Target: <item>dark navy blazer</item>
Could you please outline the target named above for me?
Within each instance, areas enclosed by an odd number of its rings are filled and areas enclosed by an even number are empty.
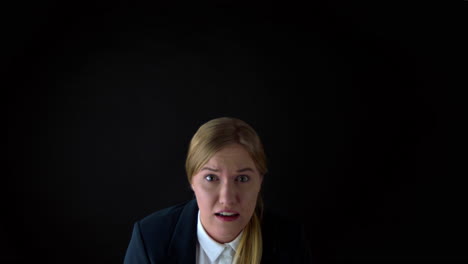
[[[135,223],[132,236],[124,260],[124,264],[150,264],[182,263],[187,264],[196,262],[197,226],[198,207],[195,199],[191,201],[158,211],[150,215]],[[309,245],[305,237],[305,232],[301,225],[298,225],[277,216],[265,213],[262,220],[262,232],[263,242],[262,263],[312,263]]]

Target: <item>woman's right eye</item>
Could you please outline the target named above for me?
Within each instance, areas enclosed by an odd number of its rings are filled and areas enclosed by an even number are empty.
[[[211,174],[206,176],[205,175],[205,179],[208,181],[212,181],[216,180],[216,176]]]

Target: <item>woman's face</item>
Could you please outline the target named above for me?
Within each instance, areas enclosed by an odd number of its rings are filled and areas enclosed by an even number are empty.
[[[216,153],[211,158],[192,179],[191,186],[194,191],[200,212],[200,216],[202,224],[207,233],[215,240],[221,243],[230,242],[239,234],[248,223],[254,212],[263,177],[259,174],[254,162],[244,147],[238,144],[233,144],[225,147]]]

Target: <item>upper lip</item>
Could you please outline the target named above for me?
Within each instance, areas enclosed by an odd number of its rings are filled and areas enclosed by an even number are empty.
[[[226,212],[230,213],[239,214],[239,212],[232,210],[227,209],[223,209],[223,210],[218,211],[214,214],[223,213],[221,212]]]

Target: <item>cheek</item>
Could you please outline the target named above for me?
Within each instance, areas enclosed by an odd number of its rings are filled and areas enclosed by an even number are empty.
[[[250,210],[253,214],[254,209],[255,210],[257,203],[258,198],[261,188],[261,180],[259,181],[257,181],[251,186],[246,191],[244,195],[245,199],[245,203],[247,203],[245,206],[249,208],[249,212]]]
[[[198,204],[200,209],[205,208],[211,208],[215,202],[216,200],[216,196],[213,191],[206,188],[207,187],[199,186],[195,186],[197,187],[193,187],[193,188],[196,198]]]
[[[245,190],[242,195],[243,199],[242,198],[245,208],[248,208],[249,211],[252,211],[256,206],[258,195],[258,189],[256,188],[252,188],[248,190]]]

